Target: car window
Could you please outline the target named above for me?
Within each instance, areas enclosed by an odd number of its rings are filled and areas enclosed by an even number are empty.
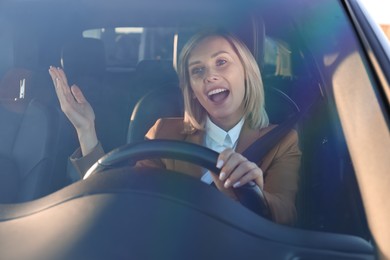
[[[173,45],[175,34],[175,30],[170,28],[156,28],[134,27],[118,27],[114,28],[102,28],[90,29],[83,31],[83,38],[95,38],[103,41],[105,48],[107,65],[108,69],[119,68],[134,68],[142,60],[173,60]]]
[[[73,70],[75,80],[71,82],[79,86],[94,109],[99,140],[106,152],[126,144],[126,135],[139,101],[155,89],[178,88],[177,75],[174,69],[181,49],[190,36],[204,26],[214,26],[216,20],[222,20],[221,24],[242,38],[258,62],[268,103],[270,90],[277,92],[304,112],[301,121],[294,126],[297,131],[302,152],[302,163],[297,204],[299,219],[296,228],[354,235],[371,240],[352,162],[340,120],[333,92],[335,88],[346,89],[344,78],[360,78],[372,74],[372,82],[381,80],[382,75],[371,70],[370,50],[357,39],[364,31],[356,29],[345,11],[345,6],[335,2],[303,0],[295,2],[283,1],[283,5],[273,4],[269,1],[253,1],[253,11],[250,4],[244,4],[235,10],[230,3],[225,5],[229,12],[222,11],[217,1],[207,10],[190,9],[187,5],[194,7],[190,2],[173,1],[181,8],[166,6],[160,10],[155,5],[160,1],[154,1],[150,9],[156,17],[147,17],[143,6],[132,8],[137,1],[119,1],[123,6],[122,13],[117,6],[111,6],[117,16],[91,5],[85,5],[88,1],[74,1],[71,8],[64,2],[64,13],[60,12],[57,17],[41,5],[30,11],[24,7],[23,15],[16,16],[18,6],[6,12],[0,9],[0,75],[3,93],[11,93],[6,87],[16,86],[16,100],[20,99],[21,85],[25,91],[25,100],[39,99],[54,106],[53,111],[61,111],[53,83],[47,72],[49,65],[61,66],[64,45],[68,41],[79,40],[80,37],[98,39],[104,46],[105,64],[90,61],[88,66],[77,64]],[[65,174],[72,170],[67,158],[78,148],[77,137],[68,120],[62,115],[58,135],[62,137],[55,154],[55,170],[62,178],[51,191],[67,186],[70,182]],[[351,55],[364,65],[356,71],[340,70]],[[278,114],[284,106],[276,102],[269,102],[265,108],[270,115]],[[15,122],[7,118],[2,125],[1,133],[17,133],[17,126],[8,131],[8,126]],[[105,20],[97,15],[85,16],[88,11],[105,13]],[[31,71],[31,77],[21,76],[20,69]],[[15,150],[9,149],[2,154],[13,155]],[[65,68],[66,74],[71,75],[72,68]],[[12,81],[7,80],[8,75],[14,76]],[[25,161],[27,155],[18,161]],[[83,8],[76,12],[78,5]],[[6,140],[14,143],[11,137]],[[8,73],[16,70],[18,74]],[[149,110],[145,117],[152,114]],[[379,49],[372,45],[374,51]]]
[[[292,77],[291,50],[287,43],[270,37],[265,37],[264,52],[264,56],[265,74],[267,74],[284,77]]]

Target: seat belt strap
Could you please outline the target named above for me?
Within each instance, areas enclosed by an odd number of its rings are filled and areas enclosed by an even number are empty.
[[[257,163],[262,161],[266,154],[274,147],[275,147],[277,143],[293,129],[296,124],[311,107],[316,104],[321,97],[319,94],[318,96],[314,97],[310,103],[306,106],[301,109],[282,123],[277,126],[263,136],[258,139],[247,148],[242,154],[245,157],[250,161]]]
[[[286,135],[293,129],[295,125],[302,116],[304,112],[300,111],[300,112],[292,116],[284,122],[274,128],[263,136],[258,139],[247,148],[242,154],[245,157],[250,161],[255,162],[261,162],[266,154]]]

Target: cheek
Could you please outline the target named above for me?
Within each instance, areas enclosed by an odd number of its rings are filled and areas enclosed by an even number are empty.
[[[236,74],[231,74],[231,82],[233,82],[233,84],[237,89],[239,91],[245,91],[245,79],[241,73],[234,73]]]
[[[196,81],[191,81],[191,87],[192,93],[198,97],[200,94],[202,90],[201,86],[199,84],[198,85]]]

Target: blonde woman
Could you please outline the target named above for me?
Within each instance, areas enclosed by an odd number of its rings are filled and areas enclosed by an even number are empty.
[[[167,118],[159,119],[146,135],[146,139],[174,139],[203,145],[220,153],[216,167],[222,170],[219,176],[186,162],[169,159],[139,161],[137,166],[162,167],[192,176],[208,184],[215,183],[218,189],[230,197],[236,199],[233,190],[251,181],[255,182],[263,192],[271,211],[272,218],[275,222],[283,224],[293,224],[296,218],[295,198],[298,187],[298,173],[301,153],[299,149],[297,133],[293,130],[274,147],[261,162],[250,162],[240,154],[255,141],[274,127],[269,125],[268,117],[264,108],[264,92],[259,68],[253,56],[243,43],[228,33],[216,31],[198,33],[184,46],[180,56],[178,71],[180,83],[184,95],[185,113],[184,118]],[[96,160],[103,156],[104,152],[97,139],[94,124],[94,112],[77,86],[69,88],[64,72],[57,68],[50,68],[49,72],[52,77],[62,109],[76,128],[81,148],[71,156],[71,160],[82,176]]]

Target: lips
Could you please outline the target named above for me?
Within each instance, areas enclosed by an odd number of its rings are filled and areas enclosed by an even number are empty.
[[[214,89],[208,92],[207,95],[209,99],[210,100],[215,103],[220,103],[222,102],[229,96],[230,92],[229,90],[222,88],[216,88],[218,89]]]

